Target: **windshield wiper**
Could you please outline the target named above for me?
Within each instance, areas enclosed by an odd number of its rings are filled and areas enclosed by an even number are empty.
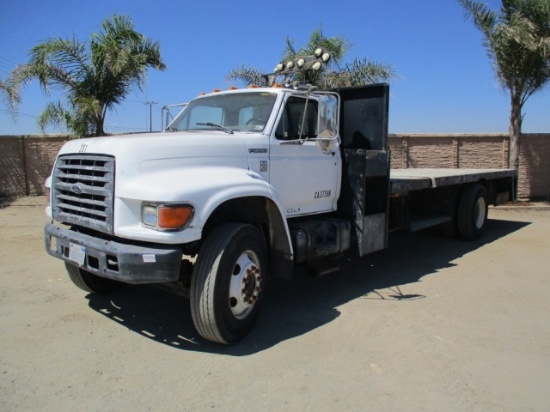
[[[209,122],[205,123],[196,123],[196,125],[214,127],[224,131],[229,134],[233,134],[234,133],[232,129],[226,127],[221,125]]]

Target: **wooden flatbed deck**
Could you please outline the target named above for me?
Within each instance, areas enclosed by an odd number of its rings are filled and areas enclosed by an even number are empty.
[[[490,180],[513,177],[517,177],[517,171],[512,169],[421,169],[408,168],[410,169],[392,169],[390,175],[391,195],[405,195],[412,191],[461,184],[474,182],[482,180]]]

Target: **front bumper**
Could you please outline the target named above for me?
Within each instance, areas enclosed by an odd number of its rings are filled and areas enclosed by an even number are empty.
[[[46,251],[51,255],[99,276],[127,283],[137,284],[142,283],[158,283],[175,281],[179,278],[182,259],[182,250],[173,246],[146,246],[132,245],[110,240],[101,239],[67,229],[50,223],[45,226],[45,241]]]

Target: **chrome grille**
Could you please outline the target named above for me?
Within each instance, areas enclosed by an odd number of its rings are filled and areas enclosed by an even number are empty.
[[[113,206],[115,161],[114,157],[97,155],[82,155],[63,155],[58,158],[52,177],[52,210],[54,219],[61,222],[78,225],[108,233],[113,233]]]

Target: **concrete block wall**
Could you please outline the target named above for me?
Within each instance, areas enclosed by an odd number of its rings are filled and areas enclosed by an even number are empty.
[[[504,134],[393,134],[388,137],[392,161],[392,168],[506,168],[508,164],[508,135]],[[44,183],[49,174],[57,153],[63,144],[71,138],[67,136],[0,136],[0,197],[16,197],[45,194]],[[524,134],[522,140],[518,188],[519,199],[550,199],[550,134]]]
[[[550,134],[530,134],[524,135],[521,142],[518,187],[518,194],[524,194],[528,198],[542,198],[550,201]]]
[[[390,134],[389,139],[389,147],[391,151],[391,162],[392,168],[494,168],[508,168],[509,138],[507,134]],[[522,136],[518,186],[518,198],[523,199],[550,199],[550,134],[525,134]]]
[[[32,136],[0,136],[0,197],[15,197],[41,195],[45,194],[44,179],[49,175],[57,154],[62,145],[70,138],[66,136],[50,136],[46,137]]]

